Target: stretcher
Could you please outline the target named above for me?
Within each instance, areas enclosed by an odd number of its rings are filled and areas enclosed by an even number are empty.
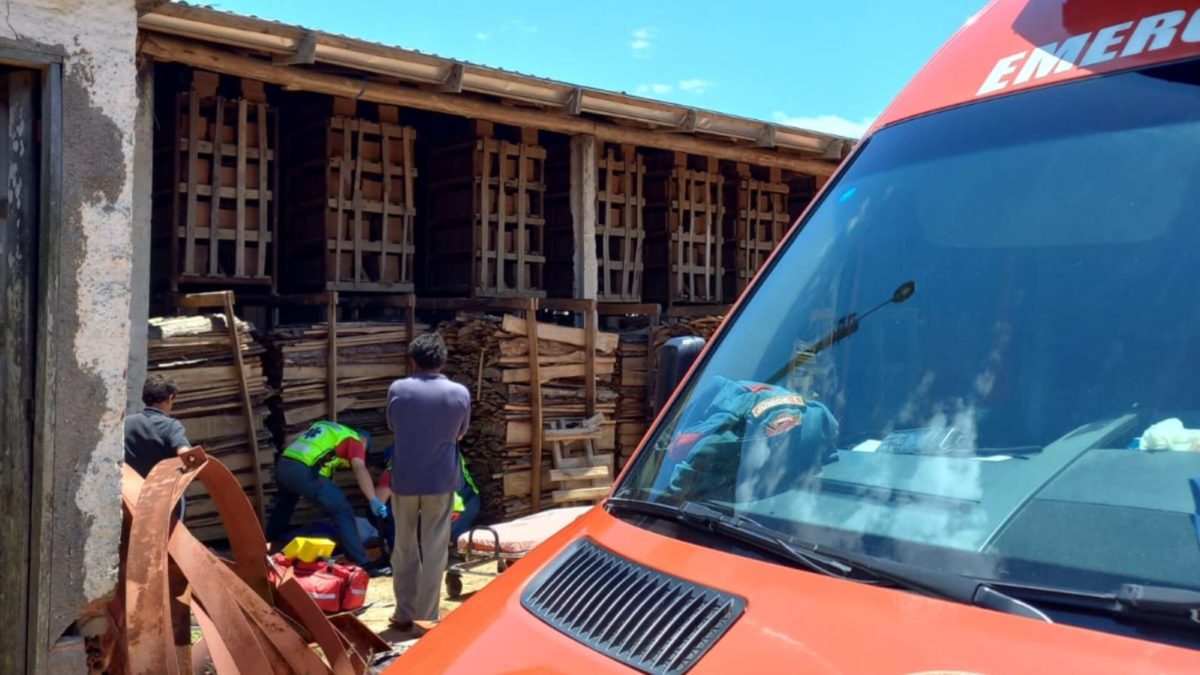
[[[514,561],[522,557],[592,508],[591,505],[552,509],[533,514],[504,523],[485,526],[477,526],[459,536],[455,544],[455,554],[448,568],[445,581],[447,593],[450,598],[457,599],[462,595],[462,575],[494,577],[505,570]],[[493,562],[497,564],[496,572],[489,572],[479,569]]]

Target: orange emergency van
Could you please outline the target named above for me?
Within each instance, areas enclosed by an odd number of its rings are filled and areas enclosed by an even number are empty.
[[[996,0],[968,22],[899,95],[803,216],[708,346],[685,340],[669,345],[660,374],[675,391],[607,499],[513,566],[397,660],[390,672],[995,673],[1200,673],[1200,224],[1200,2],[1179,0]]]

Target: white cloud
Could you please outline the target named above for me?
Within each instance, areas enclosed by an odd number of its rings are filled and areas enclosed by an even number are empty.
[[[481,41],[489,39],[490,35],[485,32],[477,32],[474,37],[478,40],[482,40]]]
[[[649,84],[641,84],[636,87],[635,92],[640,95],[646,95],[651,94],[661,96],[670,93],[673,89],[672,85],[660,83],[653,83]]]
[[[870,126],[875,117],[866,117],[856,121],[832,114],[827,114],[811,116],[790,116],[782,112],[773,113],[773,120],[778,124],[795,127],[807,130],[854,138],[860,138]]]
[[[631,35],[632,39],[630,45],[636,57],[646,57],[649,49],[652,45],[651,40],[654,34],[654,29],[643,27],[634,30]]]
[[[678,87],[682,91],[697,94],[702,94],[712,87],[713,83],[709,81],[697,78],[692,78],[679,81]]]

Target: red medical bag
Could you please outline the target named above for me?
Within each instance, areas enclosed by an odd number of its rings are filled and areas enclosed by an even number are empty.
[[[309,563],[291,559],[276,553],[272,560],[280,567],[292,567],[297,582],[324,612],[331,613],[356,610],[364,605],[370,576],[361,568],[354,565],[320,561]],[[278,580],[272,571],[272,582],[277,584]]]

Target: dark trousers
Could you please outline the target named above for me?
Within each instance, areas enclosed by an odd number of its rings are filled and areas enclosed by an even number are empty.
[[[315,504],[332,520],[342,548],[347,558],[357,565],[364,565],[369,561],[356,527],[354,510],[348,499],[339,487],[330,480],[319,475],[318,470],[286,457],[281,457],[276,464],[274,479],[278,490],[265,533],[268,540],[274,541],[285,534],[290,526],[290,520],[296,505],[301,497]]]

